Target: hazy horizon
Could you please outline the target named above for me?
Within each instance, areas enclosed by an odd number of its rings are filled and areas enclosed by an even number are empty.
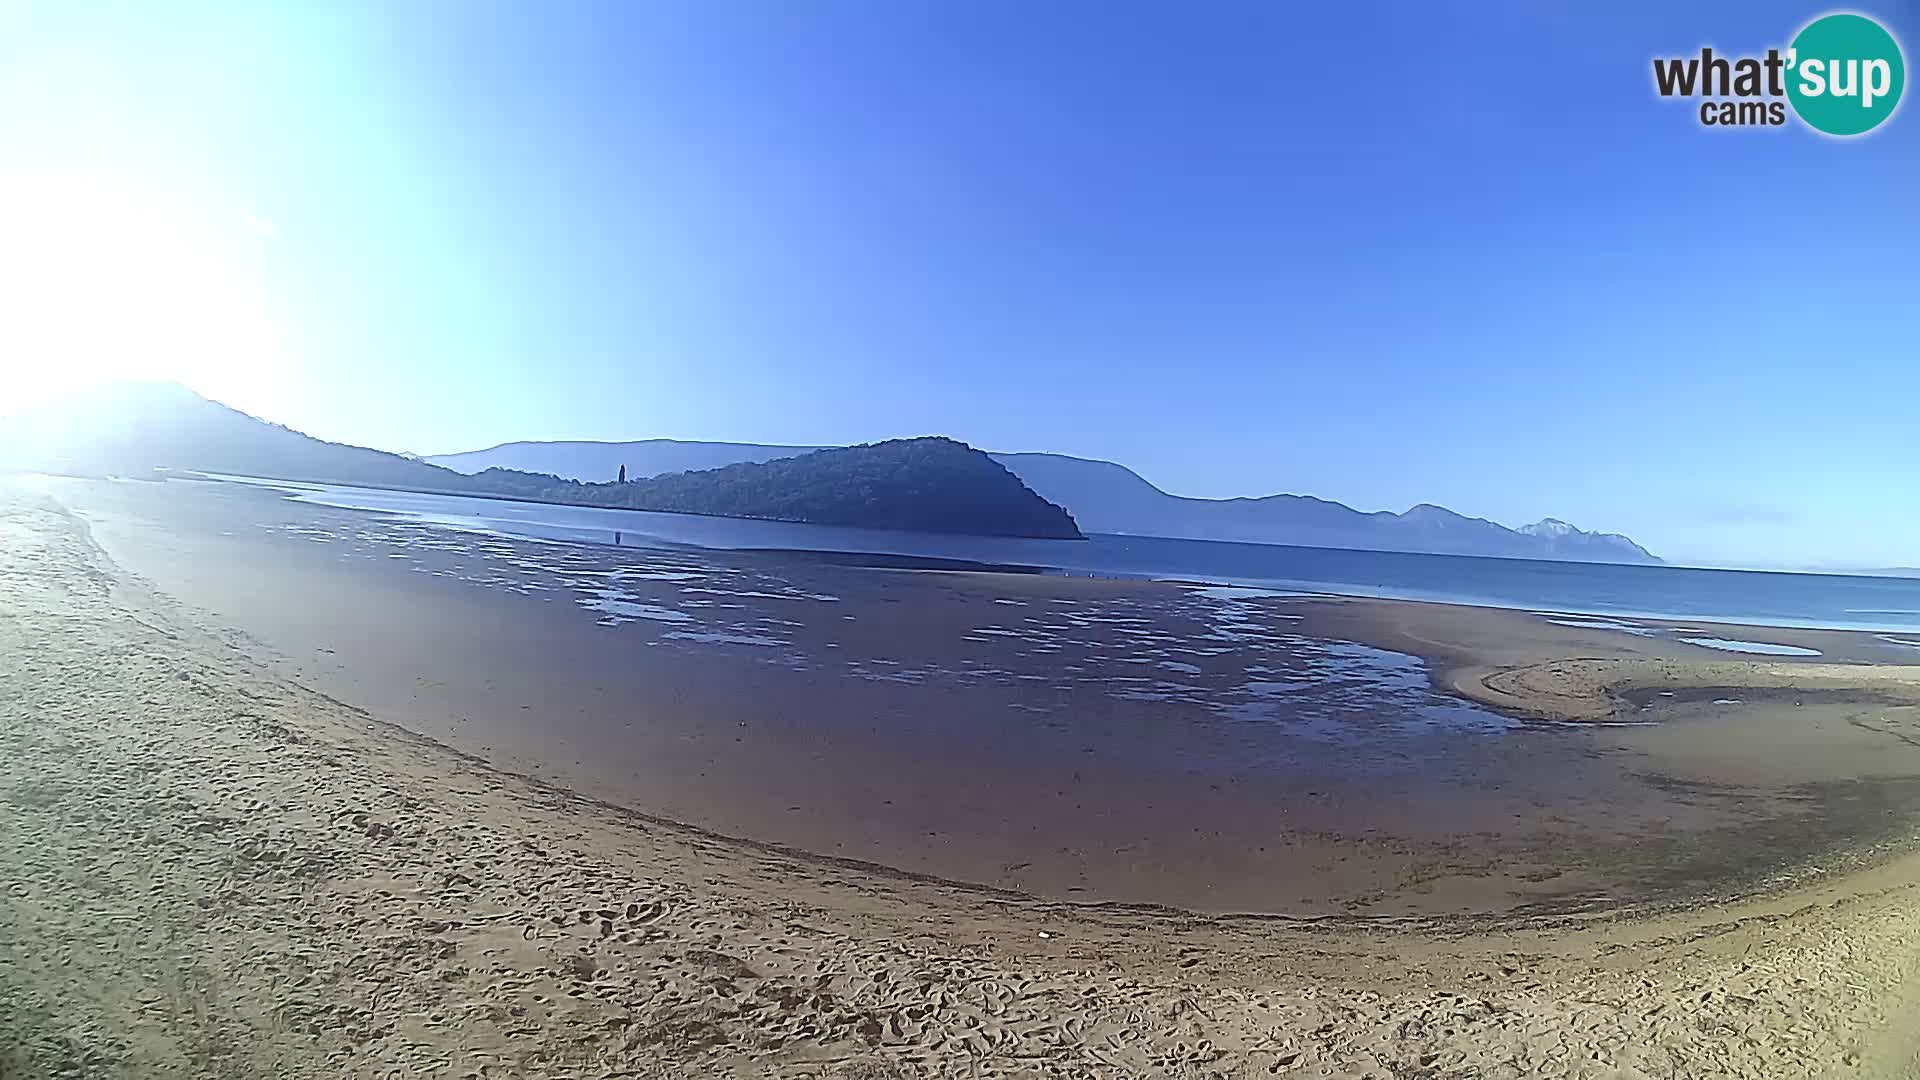
[[[1205,498],[1294,493],[1395,512],[1424,501],[1510,525],[1552,517],[1627,536],[1676,563],[1872,569],[1920,563],[1920,507],[1903,497],[1915,459],[1912,276],[1920,129],[1909,115],[1851,142],[1787,129],[1711,132],[1650,87],[1648,58],[1699,49],[1765,51],[1824,9],[1786,3],[1558,10],[1515,4],[1448,12],[1391,5],[1308,12],[1229,2],[1180,11],[1100,4],[883,5],[846,0],[795,10],[744,2],[561,11],[437,4],[214,12],[29,5],[0,14],[0,277],[24,317],[0,332],[0,350],[40,358],[8,386],[2,412],[86,381],[125,376],[176,378],[210,397],[325,439],[433,456],[517,441],[675,439],[825,446],[942,433],[994,451],[1056,453],[1121,463],[1169,493]],[[1920,24],[1903,8],[1869,11],[1909,43]],[[1364,42],[1367,69],[1321,41]]]
[[[666,438],[599,440],[577,439],[543,439],[509,440],[470,450],[439,453],[420,453],[391,447],[367,446],[361,448],[410,457],[435,464],[447,458],[488,452],[515,445],[625,445],[654,442],[764,447],[788,449],[804,452],[816,449],[834,449],[831,445],[813,446],[781,446],[749,440],[681,440]],[[1693,562],[1662,557],[1660,561],[1679,568],[1747,570],[1795,573],[1872,574],[1896,573],[1906,577],[1920,572],[1920,568],[1878,564],[1781,564],[1722,562]],[[1170,491],[1134,470],[1124,462],[1087,458],[1074,458],[1086,462],[1118,465],[1168,495],[1188,499],[1204,499],[1209,501],[1252,500],[1301,494],[1296,492],[1278,491],[1219,497],[1190,496],[1176,491]],[[1305,546],[1311,548],[1313,544],[1282,539],[1220,538],[1216,542],[1262,546]],[[192,388],[172,380],[132,380],[114,384],[126,387],[148,386],[183,390],[197,396],[206,397]],[[1073,457],[1050,452],[990,447],[976,447],[999,457],[1018,456]],[[1338,499],[1330,500],[1366,513],[1381,512],[1403,514],[1423,504],[1414,504],[1404,507],[1375,507],[1355,506]],[[1432,552],[1438,554],[1470,558],[1517,559],[1528,561],[1530,556],[1459,552]],[[1614,532],[1594,524],[1575,521],[1569,523],[1593,533]],[[536,472],[548,471],[544,466],[509,464],[504,467]],[[89,400],[88,389],[72,391],[72,400],[84,404]],[[1537,522],[1494,522],[1513,529]],[[1144,536],[1163,535],[1158,533],[1129,530],[1118,534]],[[256,420],[279,425],[273,417],[250,414]],[[1165,534],[1172,539],[1200,539],[1184,534]],[[7,416],[8,410],[0,405],[0,416]],[[512,500],[511,495],[488,496]],[[226,403],[215,401],[216,406],[232,407]]]

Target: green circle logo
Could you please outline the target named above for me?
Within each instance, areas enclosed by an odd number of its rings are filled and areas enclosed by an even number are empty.
[[[1897,107],[1904,87],[1904,59],[1897,41],[1877,21],[1858,14],[1838,13],[1820,17],[1800,31],[1789,48],[1787,95],[1796,114],[1812,128],[1833,136],[1855,136],[1871,130],[1891,116]]]

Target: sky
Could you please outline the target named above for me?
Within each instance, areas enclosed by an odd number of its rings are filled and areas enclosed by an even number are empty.
[[[943,433],[995,451],[1052,451],[1120,461],[1172,493],[1209,497],[1300,492],[1374,511],[1431,502],[1514,525],[1550,516],[1629,535],[1676,562],[1758,566],[1920,566],[1920,271],[1920,119],[1911,105],[1868,137],[1834,141],[1802,127],[1712,131],[1652,89],[1651,58],[1779,47],[1824,7],[1781,3],[1282,4],[855,0],[567,3],[0,5],[0,300],[0,410],[107,376],[177,377],[209,396],[324,438],[429,454],[532,438],[683,438],[821,444]],[[1920,6],[1866,6],[1915,53]]]

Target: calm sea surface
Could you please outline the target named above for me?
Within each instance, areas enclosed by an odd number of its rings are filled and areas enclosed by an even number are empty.
[[[543,504],[333,486],[245,480],[276,488],[301,501],[398,516],[450,528],[545,540],[641,547],[788,550],[964,561],[1056,573],[1185,580],[1295,591],[1448,602],[1551,612],[1662,617],[1794,627],[1847,628],[1891,633],[1920,632],[1920,579],[1618,565],[1346,550],[1097,534],[1083,542],[938,535]]]

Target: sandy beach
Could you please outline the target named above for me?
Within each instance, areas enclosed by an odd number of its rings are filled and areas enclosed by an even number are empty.
[[[1183,586],[734,563],[718,597],[783,647],[684,638],[692,622],[657,618],[674,573],[656,564],[592,610],[567,671],[524,672],[580,604],[544,602],[531,571],[475,589],[466,549],[335,564],[353,545],[285,532],[170,521],[141,485],[63,483],[0,487],[0,760],[8,891],[0,910],[0,1076],[174,1076],[1904,1076],[1912,1073],[1920,868],[1920,674],[1871,635],[1748,628],[1715,632],[1819,650],[1819,659],[1732,659],[1661,635],[1557,625],[1525,613],[1377,602],[1207,596]],[[1330,698],[1320,738],[1277,748],[1264,728],[1206,712],[1222,696],[1261,706],[1260,685],[1388,662],[1358,649],[1394,650],[1428,664],[1394,701],[1434,718],[1418,731],[1373,731]],[[1029,652],[1110,682],[1116,656],[1147,654],[1174,674],[1095,700],[1080,682],[1002,692]],[[773,659],[835,652],[902,669],[822,697],[847,679]],[[1037,605],[1110,651],[1081,659],[1050,653]],[[774,575],[835,619],[758,614],[801,601],[766,583]],[[1200,656],[1159,652],[1221,632],[1248,636]],[[525,613],[457,598],[524,588]],[[944,696],[927,685],[968,667],[993,673]],[[1235,667],[1248,639],[1266,654],[1258,679]],[[1005,707],[1053,696],[1062,707],[1043,716]],[[423,670],[423,640],[458,662]],[[646,686],[646,709],[608,711]]]

